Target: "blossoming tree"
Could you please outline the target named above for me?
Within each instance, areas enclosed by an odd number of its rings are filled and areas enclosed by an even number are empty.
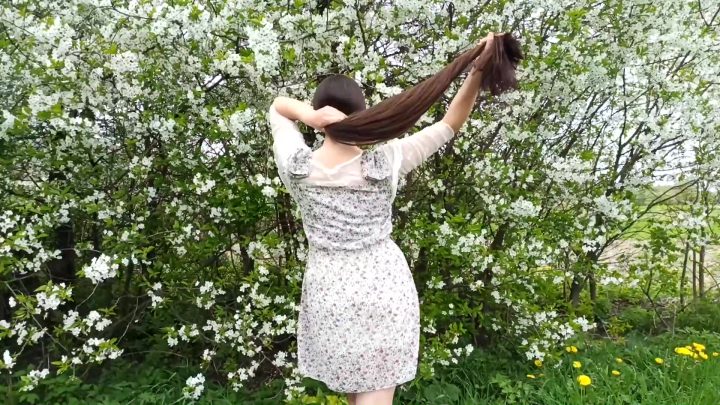
[[[677,261],[683,253],[718,241],[709,230],[713,195],[707,191],[718,182],[720,46],[718,4],[708,1],[582,0],[466,1],[288,2],[156,0],[12,0],[0,6],[0,314],[1,370],[23,370],[21,389],[32,389],[43,377],[123,357],[137,358],[148,348],[174,351],[194,363],[198,374],[188,379],[187,397],[199,398],[207,371],[239,389],[268,374],[285,376],[287,399],[303,392],[296,370],[294,335],[306,248],[298,213],[276,175],[265,114],[273,97],[282,94],[308,99],[322,75],[340,72],[357,78],[372,104],[424,79],[490,31],[511,31],[520,37],[527,57],[519,71],[521,90],[494,99],[484,96],[461,134],[415,173],[402,180],[396,207],[395,238],[407,254],[421,295],[422,326],[421,379],[432,375],[438,366],[455,363],[478,346],[501,337],[520,346],[529,359],[541,359],[579,331],[602,325],[603,316],[591,306],[603,284],[628,281],[688,288]],[[671,195],[703,185],[705,199],[684,206],[674,222],[655,220],[643,260],[620,271],[599,260],[613,241],[627,238],[628,229]],[[651,201],[638,201],[660,173],[674,172],[674,187]],[[419,126],[441,117],[445,101],[428,112]],[[309,143],[319,138],[307,130]]]

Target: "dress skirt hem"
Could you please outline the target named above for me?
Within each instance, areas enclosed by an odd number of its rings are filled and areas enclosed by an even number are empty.
[[[301,376],[313,379],[322,382],[331,390],[337,393],[341,393],[345,394],[369,392],[381,390],[392,387],[395,387],[415,379],[416,373],[398,378],[393,382],[388,383],[381,386],[380,387],[370,386],[358,388],[353,388],[349,389],[341,385],[337,385],[330,381],[326,381],[322,376],[312,373],[307,372],[301,367],[299,367],[298,371]]]

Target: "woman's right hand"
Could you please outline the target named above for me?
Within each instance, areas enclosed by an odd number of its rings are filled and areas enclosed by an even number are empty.
[[[348,116],[344,113],[331,106],[326,106],[308,113],[307,117],[303,117],[302,121],[306,124],[318,130],[323,131],[324,127],[331,124],[345,119]]]

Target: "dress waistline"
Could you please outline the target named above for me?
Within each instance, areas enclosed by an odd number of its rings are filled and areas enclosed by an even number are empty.
[[[365,250],[371,248],[384,244],[389,243],[394,243],[394,241],[389,235],[384,237],[380,238],[367,242],[359,244],[355,247],[350,248],[346,247],[322,246],[309,242],[308,247],[309,250],[314,251],[326,253],[336,253],[339,251],[351,253],[360,252]]]

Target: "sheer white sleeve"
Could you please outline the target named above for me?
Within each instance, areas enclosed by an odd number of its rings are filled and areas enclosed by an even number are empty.
[[[287,118],[282,115],[271,105],[268,114],[268,119],[271,129],[273,140],[273,151],[277,167],[281,173],[284,171],[287,160],[290,155],[298,149],[303,148],[309,148],[305,143],[304,139],[297,125],[294,121]]]
[[[421,164],[447,142],[455,135],[454,131],[449,125],[442,121],[438,121],[409,136],[398,139],[394,139],[378,147],[381,150],[386,154],[391,163],[393,176],[392,181],[392,185],[393,199],[396,193],[399,180],[399,177],[403,176]]]
[[[420,165],[455,135],[454,131],[449,125],[442,121],[438,121],[409,136],[392,140],[382,146],[392,161],[399,176],[403,176]]]

